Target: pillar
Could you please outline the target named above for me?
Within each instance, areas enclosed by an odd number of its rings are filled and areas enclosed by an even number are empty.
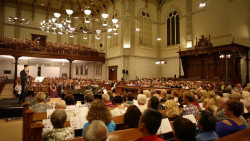
[[[72,64],[73,60],[70,60],[68,59],[70,65],[69,66],[69,79],[71,79],[72,68]]]
[[[246,79],[246,84],[249,83],[249,57],[248,52],[247,50],[246,57],[246,74],[247,72]]]
[[[17,79],[17,72],[18,58],[20,57],[14,56],[15,60],[15,64],[14,62],[15,67],[14,78],[14,82],[13,87],[14,89],[16,84],[15,83]]]

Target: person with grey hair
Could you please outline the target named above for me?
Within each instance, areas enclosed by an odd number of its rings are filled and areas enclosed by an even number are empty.
[[[220,121],[228,118],[227,117],[225,114],[225,109],[224,109],[226,105],[226,103],[229,99],[230,98],[226,98],[224,97],[220,99],[219,107],[217,107],[217,113],[215,115],[217,121]]]
[[[60,100],[56,102],[55,105],[55,109],[66,109],[67,107],[66,102],[64,100]],[[69,110],[66,111],[67,117],[67,121],[70,121],[70,118],[75,116],[75,111]]]
[[[108,130],[104,122],[100,120],[95,120],[91,122],[91,123],[86,129],[84,136],[84,140],[87,141],[106,141],[108,137]]]
[[[141,112],[142,114],[147,108],[146,104],[145,106],[147,99],[146,95],[142,94],[139,94],[137,97],[137,99],[138,105],[137,105],[139,109]]]
[[[54,111],[51,116],[51,122],[53,126],[53,129],[48,131],[44,133],[43,134],[43,140],[46,141],[53,141],[66,140],[74,138],[74,129],[71,127],[66,127],[65,129],[64,125],[66,121],[67,117],[66,111],[62,109],[58,109]]]
[[[107,107],[112,107],[115,106],[111,104],[113,103],[110,102],[110,96],[107,94],[103,94],[102,97],[102,99],[105,103]]]

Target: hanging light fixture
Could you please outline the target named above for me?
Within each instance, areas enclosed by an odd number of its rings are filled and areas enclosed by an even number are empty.
[[[58,18],[62,15],[59,13],[54,13],[54,15],[57,19]]]
[[[118,22],[118,19],[114,18],[113,20],[112,18],[112,22],[115,24],[119,23]]]
[[[66,12],[69,16],[73,14],[73,10],[69,9],[66,9]]]
[[[156,39],[159,41],[161,41],[161,38],[159,37]]]
[[[204,7],[208,4],[204,1],[202,0],[201,1],[199,5],[200,8]]]
[[[24,18],[25,17],[20,18],[22,17],[11,17],[11,15],[8,19],[9,22],[13,21],[13,23],[18,23],[23,24],[24,23],[28,24],[29,22],[29,20]]]
[[[89,16],[91,14],[91,10],[89,9],[85,9],[84,11],[85,15]]]

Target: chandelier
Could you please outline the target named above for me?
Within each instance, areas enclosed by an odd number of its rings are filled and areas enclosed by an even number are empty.
[[[63,19],[60,13],[54,13],[54,18],[51,19],[47,22],[43,21],[40,23],[40,27],[42,31],[46,31],[47,33],[52,32],[54,33],[52,34],[69,34],[70,37],[74,37],[74,32],[83,33],[83,39],[87,39],[87,34],[96,34],[95,39],[99,40],[100,38],[100,34],[103,32],[107,32],[107,38],[111,38],[111,35],[118,35],[117,29],[119,27],[117,18],[114,18],[110,21],[107,19],[109,15],[107,13],[103,13],[101,18],[95,18],[91,15],[91,11],[88,6],[83,12],[84,14],[80,17],[72,17],[73,11],[72,9],[66,9],[67,17]],[[73,23],[81,23],[78,25],[73,25]]]
[[[23,16],[23,18],[19,17],[14,16],[16,17],[11,17],[11,15],[8,19],[9,22],[13,21],[13,23],[18,23],[23,24],[24,23],[28,24],[29,22],[29,20],[24,18]]]

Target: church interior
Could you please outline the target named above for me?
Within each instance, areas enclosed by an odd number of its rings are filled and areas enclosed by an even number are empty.
[[[76,141],[123,141],[132,140],[145,141],[149,140],[156,141],[195,141],[216,140],[221,141],[232,140],[247,141],[250,137],[250,84],[249,80],[250,34],[250,0],[0,0],[0,136],[0,140],[9,141],[71,140]]]

